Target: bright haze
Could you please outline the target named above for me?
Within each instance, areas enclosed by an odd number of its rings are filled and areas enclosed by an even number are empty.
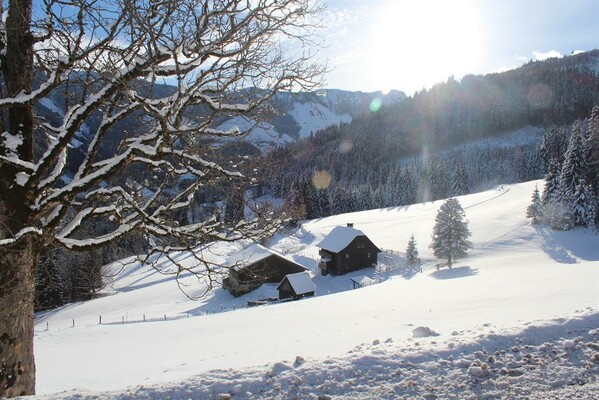
[[[505,71],[519,66],[529,61],[562,56],[599,47],[599,25],[596,20],[599,13],[599,0],[576,0],[572,1],[552,0],[425,0],[327,0],[326,4],[324,37],[328,46],[321,52],[333,70],[327,75],[327,87],[366,91],[398,89],[410,94],[443,81],[452,76],[458,79],[467,74],[478,74]]]

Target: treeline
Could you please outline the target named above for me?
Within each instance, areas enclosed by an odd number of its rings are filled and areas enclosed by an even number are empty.
[[[135,254],[142,254],[145,249],[145,240],[138,235],[134,234],[125,237],[121,242],[81,252],[77,252],[61,248],[49,249],[43,253],[38,262],[36,281],[35,311],[51,309],[66,304],[78,301],[88,300],[95,297],[96,293],[104,287],[106,280],[111,272],[103,269],[106,264]]]
[[[509,183],[537,179],[544,175],[544,167],[535,144],[514,145],[507,147],[472,147],[443,152],[431,156],[378,164],[365,160],[353,167],[318,169],[307,163],[293,172],[275,168],[271,172],[274,176],[270,183],[273,196],[286,199],[286,211],[295,219],[308,219],[375,208],[394,207],[462,195],[488,188],[500,183]]]
[[[599,106],[595,106],[589,118],[577,120],[570,126],[559,128],[551,128],[546,131],[539,151],[548,167],[542,197],[536,188],[533,194],[532,202],[527,211],[527,215],[532,218],[534,222],[543,222],[558,230],[568,230],[577,226],[595,228],[599,223]]]

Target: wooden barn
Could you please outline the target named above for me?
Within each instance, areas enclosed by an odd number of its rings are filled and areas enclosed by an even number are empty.
[[[353,223],[346,226],[335,227],[317,246],[321,249],[319,253],[321,258],[319,265],[322,274],[342,275],[346,273],[375,265],[377,261],[377,257],[381,250],[361,231],[353,227]]]
[[[278,283],[287,275],[305,271],[307,269],[296,262],[260,245],[255,244],[250,246],[242,251],[235,254],[226,260],[225,266],[229,268],[228,276],[223,281],[223,287],[236,297],[238,297],[254,290],[264,283]]]
[[[286,275],[277,288],[279,292],[279,300],[284,299],[291,298],[295,300],[305,297],[312,296],[315,294],[316,287],[307,271]]]

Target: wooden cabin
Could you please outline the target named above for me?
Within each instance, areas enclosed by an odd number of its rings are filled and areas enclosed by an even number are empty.
[[[316,246],[320,248],[319,254],[321,258],[319,264],[322,274],[342,275],[346,273],[375,265],[377,261],[377,257],[381,250],[361,231],[353,227],[352,223],[344,227],[342,226],[336,227],[319,243]]]
[[[231,294],[237,297],[250,292],[256,289],[264,283],[278,283],[287,275],[302,272],[306,270],[306,268],[292,260],[272,250],[256,244],[250,246],[242,251],[235,254],[226,260],[225,266],[229,268],[228,276],[223,281],[223,288],[229,290]]]
[[[313,296],[315,293],[316,287],[307,271],[286,275],[276,289],[279,291],[279,300],[290,298],[296,300],[304,297]]]

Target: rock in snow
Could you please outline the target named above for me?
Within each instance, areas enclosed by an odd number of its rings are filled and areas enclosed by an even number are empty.
[[[430,329],[429,327],[420,326],[412,330],[413,339],[414,338],[421,338],[433,336],[438,336],[440,335],[436,332]]]

